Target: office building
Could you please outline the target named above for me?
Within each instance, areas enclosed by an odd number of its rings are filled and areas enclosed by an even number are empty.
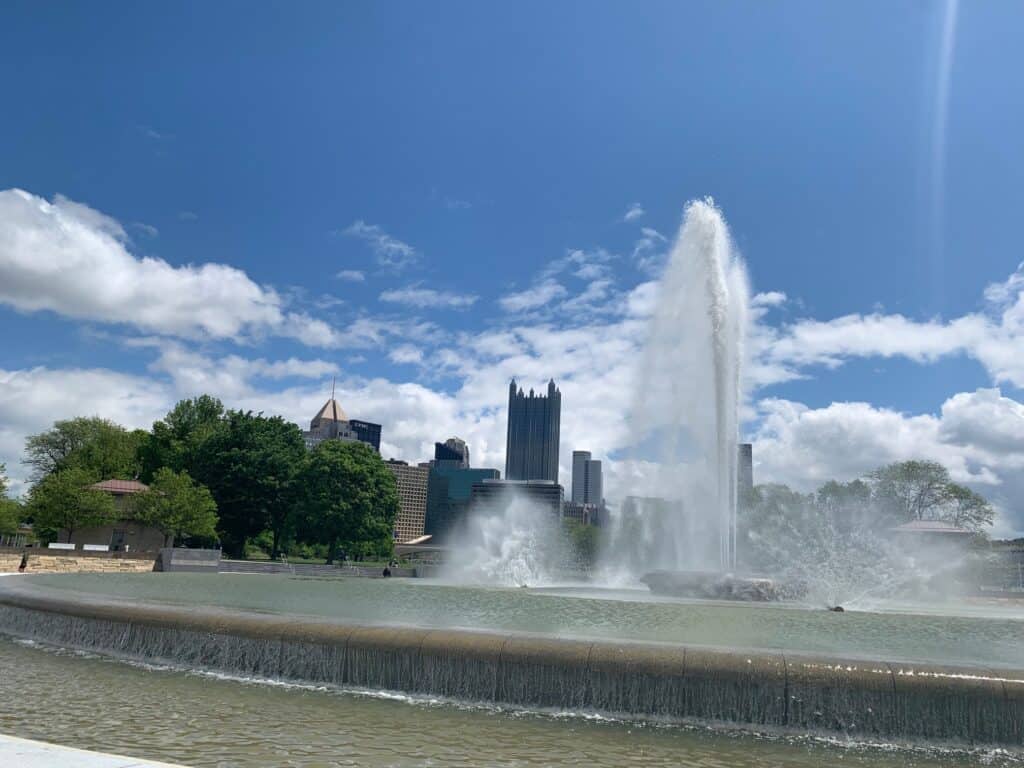
[[[444,541],[464,520],[469,509],[473,483],[499,479],[500,473],[497,469],[477,468],[464,468],[456,466],[435,464],[429,471],[425,533],[432,535],[435,543]]]
[[[579,504],[601,505],[603,501],[603,491],[602,466],[600,460],[592,460],[590,451],[574,451],[572,455],[572,471],[571,502]]]
[[[558,484],[559,467],[560,413],[561,395],[553,380],[549,381],[546,395],[536,394],[532,389],[526,395],[514,380],[510,383],[506,453],[506,479],[512,481],[545,481]]]
[[[580,503],[568,501],[563,504],[563,518],[574,520],[580,524],[587,525],[602,526],[605,522],[605,517],[603,508],[598,505],[587,503]]]
[[[465,469],[470,467],[470,455],[468,445],[458,437],[451,437],[443,443],[435,443],[434,466],[448,466]]]
[[[334,397],[331,397],[311,420],[309,430],[302,433],[307,449],[311,450],[325,440],[337,440],[367,443],[379,452],[381,425],[357,420],[350,420]]]
[[[360,420],[350,419],[349,424],[350,429],[355,435],[357,440],[372,446],[379,454],[380,450],[381,425]]]
[[[753,495],[752,443],[739,443],[738,448],[737,477],[737,505],[739,509],[747,508],[752,501]]]
[[[557,517],[561,518],[564,499],[564,491],[561,485],[547,481],[483,480],[472,484],[469,514],[501,512],[518,497],[547,509]]]
[[[400,505],[399,511],[394,523],[394,540],[399,543],[408,542],[423,536],[425,528],[429,468],[422,466],[412,466],[403,461],[388,460],[385,465],[395,475]]]

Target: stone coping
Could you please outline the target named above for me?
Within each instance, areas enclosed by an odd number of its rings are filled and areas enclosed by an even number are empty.
[[[131,757],[85,750],[0,734],[0,765],[22,768],[185,768],[172,764]]]
[[[0,585],[0,606],[91,621],[163,638],[161,647],[173,649],[186,635],[205,649],[189,661],[219,670],[241,661],[257,665],[262,649],[272,649],[269,674],[285,674],[286,657],[299,679],[446,695],[507,703],[710,720],[752,725],[840,731],[888,737],[1024,745],[1024,670],[871,660],[646,642],[572,639],[506,632],[365,625],[295,616],[109,601],[92,597],[80,600],[32,591],[7,580]]]

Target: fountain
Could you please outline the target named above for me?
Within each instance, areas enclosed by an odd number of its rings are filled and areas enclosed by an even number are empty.
[[[656,591],[720,597],[770,596],[771,590],[762,583],[745,582],[732,575],[737,569],[737,472],[738,416],[742,395],[741,367],[747,319],[748,291],[745,269],[734,248],[724,218],[711,199],[690,201],[663,275],[637,377],[637,391],[630,419],[636,433],[644,436],[641,447],[653,468],[643,480],[643,496],[626,504],[614,524],[610,543],[605,551],[604,574],[628,572],[635,580],[638,559],[649,573],[640,580]],[[650,542],[645,552],[634,552],[638,540]]]

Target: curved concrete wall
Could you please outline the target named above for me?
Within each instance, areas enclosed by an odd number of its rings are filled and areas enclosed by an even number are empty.
[[[887,739],[920,739],[1015,745],[1024,744],[1024,673],[806,657],[653,644],[598,642],[456,630],[353,626],[276,616],[103,603],[84,603],[13,591],[0,594],[0,631],[119,656],[174,663],[246,675],[400,691],[522,706],[596,711],[637,716],[828,731]]]

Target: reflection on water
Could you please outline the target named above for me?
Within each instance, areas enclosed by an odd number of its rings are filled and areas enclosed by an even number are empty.
[[[262,684],[124,663],[26,645],[0,638],[0,666],[3,683],[0,698],[0,732],[90,749],[99,749],[204,768],[382,766],[585,766],[599,768],[632,764],[702,768],[772,766],[804,768],[838,764],[879,768],[968,765],[980,759],[990,765],[1020,764],[1018,759],[1005,752],[964,752],[843,746],[813,739],[767,738],[669,726],[505,711],[491,707],[472,707],[383,695],[362,695],[319,688]]]
[[[184,574],[33,576],[16,579],[18,586],[153,602],[191,604],[336,618],[356,622],[480,628],[594,638],[612,638],[823,653],[874,659],[992,665],[1014,668],[1024,668],[1024,609],[975,604],[955,605],[960,614],[929,612],[922,606],[903,607],[903,611],[834,613],[773,604],[744,604],[656,599],[641,591],[617,591],[571,588],[541,590],[450,586],[418,580],[306,579],[271,576]]]

